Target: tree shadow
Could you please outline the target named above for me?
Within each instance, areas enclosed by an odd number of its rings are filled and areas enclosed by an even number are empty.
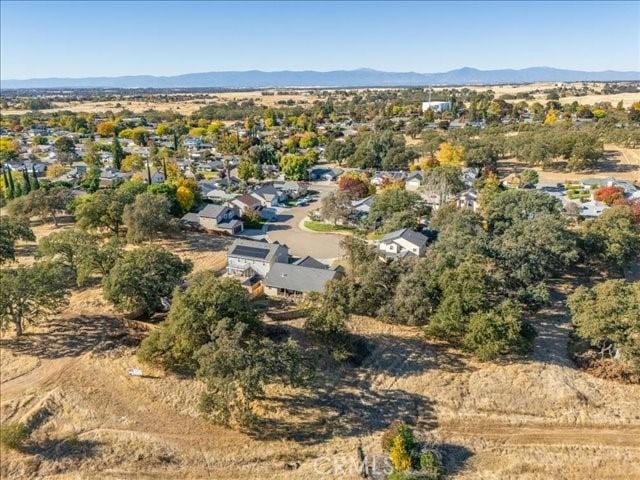
[[[267,227],[267,232],[276,231],[288,230],[292,228],[290,225],[284,224],[268,224]]]
[[[385,374],[397,379],[408,377],[436,368],[443,371],[454,372],[468,371],[471,367],[462,360],[464,356],[453,352],[444,346],[434,344],[419,337],[402,337],[381,334],[373,336],[362,336],[369,347],[369,353],[367,358],[360,367],[373,374]]]
[[[47,331],[39,333],[27,333],[16,339],[0,338],[0,348],[6,348],[17,353],[50,359],[79,356],[88,351],[101,353],[123,345],[134,346],[139,343],[139,339],[132,335],[130,330],[116,317],[96,315],[85,315],[60,319],[48,324]]]
[[[311,389],[311,393],[293,396],[270,397],[266,403],[275,409],[285,408],[290,419],[260,417],[247,432],[252,438],[260,440],[284,439],[311,445],[321,443],[331,438],[340,437],[354,437],[371,434],[383,430],[396,419],[411,424],[416,424],[419,417],[423,428],[435,428],[436,424],[431,402],[425,397],[398,389],[375,391],[348,383],[337,387],[314,385]],[[309,415],[312,411],[318,412],[317,416]]]
[[[275,216],[271,221],[271,222],[276,223],[284,223],[290,220],[295,217],[291,214],[284,214],[280,213]]]
[[[444,368],[454,372],[469,368],[461,358],[418,337],[409,338],[389,335],[358,336],[367,343],[368,354],[358,366],[329,363],[317,376],[304,393],[292,395],[271,395],[264,400],[265,412],[286,411],[285,418],[266,415],[255,422],[247,432],[251,437],[262,440],[286,439],[305,444],[315,444],[337,437],[356,437],[382,431],[395,420],[400,420],[424,430],[430,430],[437,426],[432,402],[426,397],[394,386],[399,379],[422,373],[433,368]],[[280,324],[279,338],[283,337],[283,330],[303,345],[309,341],[303,330],[289,324],[285,325]],[[305,351],[313,351],[313,345],[307,345]]]
[[[95,455],[102,442],[91,440],[82,440],[75,438],[69,439],[49,439],[39,442],[33,442],[28,444],[23,447],[22,451],[27,454],[36,455],[46,460],[54,461],[58,461],[67,459],[76,461],[90,458]]]
[[[443,466],[446,475],[453,475],[463,470],[469,458],[473,456],[473,452],[465,446],[447,443],[438,445],[438,449],[441,453],[443,458]]]

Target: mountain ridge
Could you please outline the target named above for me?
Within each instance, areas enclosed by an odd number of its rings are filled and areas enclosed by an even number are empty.
[[[532,67],[521,69],[507,69],[483,70],[471,67],[461,68],[438,73],[398,72],[390,72],[366,68],[327,71],[301,70],[264,71],[260,70],[199,72],[168,76],[138,75],[69,78],[57,77],[22,79],[0,79],[0,88],[5,89],[72,88],[259,88],[306,87],[346,88],[351,87],[391,87],[441,85],[473,85],[527,83],[546,81],[557,82],[596,81],[640,81],[640,71],[586,71],[552,68],[554,67]]]

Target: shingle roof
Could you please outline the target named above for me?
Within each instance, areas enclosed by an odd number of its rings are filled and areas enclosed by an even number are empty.
[[[422,247],[426,245],[428,238],[424,235],[420,233],[407,228],[405,228],[389,233],[382,237],[381,241],[392,241],[397,239],[402,238],[411,243],[417,246]]]
[[[285,289],[291,291],[304,293],[311,292],[321,292],[324,288],[326,283],[339,275],[338,271],[327,269],[322,269],[306,267],[292,264],[274,263],[265,278],[265,283],[267,287]]]
[[[234,202],[237,202],[242,203],[250,207],[257,205],[261,205],[260,204],[259,200],[252,196],[248,194],[244,194],[234,199]]]
[[[197,213],[200,217],[209,218],[216,218],[225,211],[228,207],[224,205],[209,204]]]
[[[310,256],[305,256],[292,263],[295,265],[306,267],[308,268],[327,269],[329,268],[329,266],[321,262]]]

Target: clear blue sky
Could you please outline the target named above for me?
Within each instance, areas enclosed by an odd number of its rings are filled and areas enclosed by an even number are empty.
[[[591,70],[640,70],[640,2],[611,3],[607,2],[512,2],[439,3],[331,2],[220,3],[214,2],[17,2],[1,0],[1,78],[8,79],[55,76],[71,77],[140,74],[169,75],[217,70],[350,69],[365,67],[394,71],[438,72],[466,66],[488,69],[539,66]]]

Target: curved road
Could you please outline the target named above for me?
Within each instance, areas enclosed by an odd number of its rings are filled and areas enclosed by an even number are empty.
[[[308,232],[300,229],[299,224],[306,217],[308,213],[320,207],[320,199],[303,207],[279,208],[277,220],[269,223],[267,235],[268,241],[282,243],[287,245],[291,254],[298,257],[309,255],[319,260],[329,261],[344,255],[339,243],[345,236],[337,234]],[[320,198],[335,190],[336,184],[318,183],[310,184],[310,189],[320,192]]]

